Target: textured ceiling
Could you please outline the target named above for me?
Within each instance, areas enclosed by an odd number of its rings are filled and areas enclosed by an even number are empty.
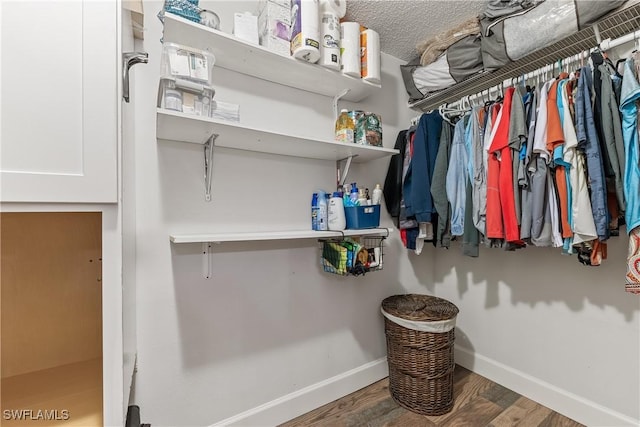
[[[402,1],[390,0],[348,0],[346,20],[355,21],[380,33],[381,51],[406,61],[413,59],[417,54],[416,47],[417,43],[447,30],[472,17],[479,15],[487,2],[483,0],[406,0]]]

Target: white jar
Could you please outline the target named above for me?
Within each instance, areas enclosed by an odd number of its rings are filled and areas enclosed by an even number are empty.
[[[343,199],[338,192],[334,192],[330,199],[329,203],[328,212],[328,226],[329,230],[334,231],[340,231],[346,229],[346,220],[344,208]]]

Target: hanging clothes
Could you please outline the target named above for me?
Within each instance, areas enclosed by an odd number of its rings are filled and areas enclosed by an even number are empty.
[[[591,69],[588,65],[580,70],[578,82],[578,90],[576,94],[576,131],[578,139],[578,146],[586,155],[591,193],[591,202],[593,217],[599,240],[606,241],[609,236],[606,186],[598,139],[593,119],[593,113],[591,107]]]
[[[418,224],[414,217],[410,217],[407,215],[406,204],[405,205],[406,199],[404,192],[401,192],[402,196],[400,202],[400,207],[399,224],[401,239],[404,245],[409,249],[416,249],[416,241],[418,233]],[[405,153],[402,166],[402,185],[403,187],[406,180],[413,153],[413,145],[415,137],[415,129],[407,133]]]
[[[498,193],[500,210],[494,209],[499,205],[494,202],[492,212],[494,224],[502,221],[503,232],[499,237],[497,232],[488,229],[488,237],[493,238],[497,237],[506,239],[506,241],[521,244],[518,222],[516,215],[515,197],[513,185],[513,170],[512,149],[510,144],[509,135],[511,112],[515,88],[511,87],[505,91],[505,97],[502,109],[502,116],[499,121],[496,132],[490,147],[489,166],[489,174],[498,174]],[[489,199],[487,205],[487,221],[489,221]],[[495,199],[496,194],[492,195]]]
[[[485,140],[485,148],[488,152],[487,175],[487,191],[486,214],[486,237],[490,239],[504,239],[504,228],[502,218],[502,210],[500,198],[500,170],[498,161],[495,156],[491,151],[498,129],[502,120],[502,116],[504,110],[500,104],[496,103],[491,108],[492,121],[491,132],[489,138]]]
[[[635,227],[629,234],[627,269],[625,291],[640,295],[640,227]]]
[[[625,205],[623,185],[623,173],[625,161],[624,143],[622,133],[622,127],[619,109],[614,90],[612,75],[616,72],[606,65],[600,65],[599,68],[601,79],[601,108],[602,120],[601,120],[603,136],[613,174],[615,195],[617,199],[619,213],[623,213],[625,209]]]
[[[593,66],[591,78],[592,97],[593,119],[599,144],[604,174],[605,177],[613,177],[614,173],[608,151],[606,147],[605,139],[603,131],[602,102],[602,83],[600,66],[605,63],[605,59],[602,53],[598,51],[593,51],[590,56]]]
[[[521,190],[522,216],[521,220],[520,237],[522,240],[531,241],[531,233],[533,225],[533,204],[532,181],[535,170],[533,149],[536,125],[539,93],[538,95],[538,89],[534,87],[529,92],[525,102],[525,111],[528,130],[528,135],[524,155],[521,154],[521,167],[518,173],[519,183]]]
[[[408,217],[414,217],[419,222],[431,222],[432,216],[435,211],[430,191],[431,181],[435,164],[442,124],[442,117],[436,112],[421,115],[415,135],[411,160],[403,186],[403,193],[405,197],[406,212]]]
[[[472,188],[472,220],[475,227],[482,235],[486,235],[486,195],[487,189],[486,185],[487,151],[484,150],[484,144],[485,124],[487,121],[487,115],[483,107],[474,107],[471,112],[472,130],[472,145],[471,150],[473,154],[472,161],[472,173],[470,177]]]
[[[624,170],[624,194],[626,202],[625,220],[628,232],[640,225],[640,199],[639,195],[640,187],[640,170],[639,166],[640,156],[638,145],[638,134],[637,107],[636,102],[640,97],[640,85],[634,74],[634,70],[635,58],[629,58],[625,63],[625,70],[623,76],[620,110],[622,114],[622,122],[623,136],[626,158]]]
[[[525,143],[528,133],[524,104],[523,99],[525,95],[523,86],[519,85],[515,87],[512,99],[510,116],[509,137],[509,147],[511,148],[512,164],[512,182],[515,210],[515,216],[518,227],[520,227],[522,214],[521,205],[521,192],[518,173],[521,168],[521,163],[520,152]]]
[[[402,192],[403,166],[407,144],[407,135],[410,130],[403,130],[398,133],[394,147],[394,149],[399,150],[399,154],[395,154],[391,157],[383,188],[384,200],[387,211],[394,221],[395,225],[399,228],[399,221]]]
[[[640,292],[640,193],[640,150],[638,138],[638,110],[636,102],[640,99],[640,85],[635,74],[635,67],[637,59],[637,52],[632,58],[628,58],[625,64],[621,92],[620,110],[622,114],[622,127],[626,158],[624,172],[624,194],[626,202],[625,220],[629,237],[629,244],[627,261],[626,290],[630,292]]]
[[[451,217],[451,212],[446,191],[446,177],[451,153],[451,149],[453,134],[453,128],[448,122],[443,122],[441,132],[439,145],[430,189],[435,209],[438,215],[438,221],[436,233],[436,244],[442,247],[449,248],[451,237],[450,229]]]
[[[554,165],[555,179],[555,186],[559,204],[559,214],[562,239],[567,239],[571,237],[572,233],[568,218],[569,216],[569,209],[570,187],[567,183],[567,179],[566,164],[563,159],[563,151],[565,142],[562,122],[560,112],[558,106],[558,94],[562,89],[562,85],[560,80],[555,80],[550,87],[547,103],[547,149],[552,155]]]
[[[473,109],[470,114],[465,117],[466,121],[465,128],[465,149],[467,153],[467,178],[465,184],[465,211],[463,233],[463,254],[472,257],[479,257],[479,247],[480,235],[473,221],[474,214],[473,197],[473,185],[475,165],[475,157],[474,144],[477,144],[477,139],[479,132],[476,125],[476,121],[473,116]]]
[[[552,220],[550,206],[550,193],[547,181],[549,177],[548,164],[550,158],[550,154],[546,148],[547,132],[547,101],[549,88],[552,82],[543,83],[540,93],[535,125],[535,129],[532,146],[532,159],[529,164],[529,170],[531,185],[531,215],[532,219],[531,232],[531,240],[534,245],[539,246],[552,246]]]
[[[466,193],[466,186],[468,179],[468,156],[465,144],[465,119],[460,119],[455,126],[449,164],[446,177],[446,189],[447,197],[451,206],[451,232],[452,236],[462,236],[464,228]]]

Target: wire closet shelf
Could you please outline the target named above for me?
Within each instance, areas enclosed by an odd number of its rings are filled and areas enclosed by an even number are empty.
[[[640,2],[620,10],[616,11],[590,26],[555,43],[534,52],[497,70],[480,73],[461,82],[449,88],[431,94],[422,99],[408,104],[411,109],[424,112],[432,110],[443,104],[455,102],[466,96],[477,94],[488,89],[496,86],[510,79],[517,78],[563,59],[579,54],[585,51],[598,46],[601,40],[614,39],[636,31],[640,28]]]

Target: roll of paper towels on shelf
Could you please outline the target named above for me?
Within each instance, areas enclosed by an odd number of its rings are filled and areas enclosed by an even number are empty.
[[[321,14],[321,29],[320,52],[320,57],[319,64],[325,67],[339,71],[340,69],[340,24],[338,16],[333,11],[323,11]]]
[[[380,42],[379,35],[376,31],[369,29],[363,29],[360,36],[361,52],[361,75],[363,80],[376,84],[380,84],[381,80],[380,61]]]
[[[291,53],[295,58],[307,61],[315,64],[320,58],[319,27],[319,5],[318,0],[292,0],[291,19],[292,28],[291,39]]]
[[[356,22],[343,22],[341,25],[341,38],[340,42],[341,50],[341,68],[343,74],[358,78],[361,77],[361,65],[360,42],[360,24]]]
[[[346,13],[346,0],[320,0],[320,8],[321,12],[332,12],[336,14],[339,19],[343,18]]]

